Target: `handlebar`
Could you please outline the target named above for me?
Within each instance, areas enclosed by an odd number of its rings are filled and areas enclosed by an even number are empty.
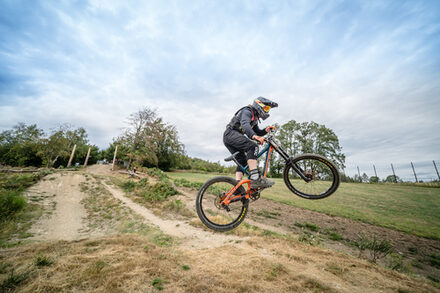
[[[264,136],[264,141],[267,142],[268,142],[273,139],[274,135],[276,132],[276,130],[271,129],[268,133],[268,134],[265,138]],[[251,139],[253,140],[259,143],[260,143],[260,141],[256,139]]]

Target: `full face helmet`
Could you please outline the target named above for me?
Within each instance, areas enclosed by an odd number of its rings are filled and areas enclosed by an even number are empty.
[[[259,97],[255,99],[252,105],[253,108],[258,112],[258,116],[264,120],[268,118],[270,116],[269,111],[272,108],[278,107],[278,104],[270,100],[263,97]]]

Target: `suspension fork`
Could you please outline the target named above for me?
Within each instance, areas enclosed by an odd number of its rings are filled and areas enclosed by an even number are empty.
[[[313,179],[310,178],[307,178],[304,174],[304,170],[301,169],[297,164],[293,162],[292,158],[279,146],[274,142],[271,140],[269,142],[272,148],[279,153],[284,160],[285,160],[286,164],[289,164],[292,168],[305,182],[309,182]]]

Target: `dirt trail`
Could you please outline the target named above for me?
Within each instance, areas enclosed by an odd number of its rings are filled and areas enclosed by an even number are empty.
[[[54,174],[49,176],[43,181],[29,189],[27,195],[31,201],[42,201],[42,204],[46,206],[46,214],[35,224],[29,232],[35,235],[30,239],[37,240],[74,240],[86,237],[97,237],[104,236],[99,231],[95,231],[86,233],[87,228],[85,221],[87,215],[86,211],[81,202],[87,195],[81,191],[80,184],[86,181],[83,173],[68,173],[64,174]],[[122,202],[134,212],[142,217],[146,224],[156,226],[164,233],[177,238],[180,247],[192,249],[196,249],[217,247],[232,243],[241,242],[244,238],[232,235],[221,234],[217,234],[194,227],[180,220],[163,219],[153,214],[153,212],[127,198],[122,190],[115,186],[110,186],[103,182],[102,183],[105,187],[114,197]],[[95,165],[87,169],[87,173],[99,175],[111,175],[110,166],[99,166]]]
[[[180,238],[180,247],[195,249],[218,247],[230,243],[239,242],[244,239],[240,237],[231,235],[210,233],[198,228],[196,228],[186,223],[179,220],[175,220],[163,219],[155,215],[148,209],[134,202],[125,196],[123,191],[116,187],[110,186],[103,182],[102,183],[115,197],[125,204],[135,212],[143,217],[148,224],[156,226],[168,235]]]
[[[72,173],[62,174],[58,173],[51,175],[28,190],[27,196],[32,201],[43,199],[43,204],[49,207],[49,211],[33,226],[30,232],[34,234],[32,239],[37,240],[75,240],[87,236],[80,231],[85,228],[83,220],[86,216],[86,212],[81,202],[85,195],[80,191],[80,183],[85,181],[83,174],[70,174]]]

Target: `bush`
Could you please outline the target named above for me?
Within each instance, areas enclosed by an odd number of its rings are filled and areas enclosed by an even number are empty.
[[[176,189],[169,183],[159,182],[150,188],[149,196],[149,199],[153,200],[162,201],[169,197],[177,194],[178,193]]]
[[[169,177],[161,170],[157,168],[153,168],[151,169],[147,169],[147,174],[154,177],[158,178],[160,181],[164,181],[169,180]]]
[[[0,221],[6,219],[10,217],[16,213],[21,210],[26,206],[26,202],[25,198],[21,195],[20,191],[16,190],[8,190],[2,189],[4,190],[0,190]]]
[[[149,184],[148,179],[142,179],[136,183],[135,181],[131,180],[126,181],[121,184],[121,187],[127,192],[133,192],[136,196],[140,196],[149,201],[162,201],[166,199],[171,196],[176,195],[178,192],[172,185],[171,181],[167,179],[162,180],[153,185]]]
[[[134,191],[135,187],[136,187],[136,183],[132,180],[128,180],[130,181],[124,181],[121,185],[121,187],[126,191],[130,191],[128,192]]]
[[[360,257],[365,249],[369,250],[370,260],[374,263],[376,263],[377,259],[384,257],[393,252],[394,244],[390,240],[386,239],[379,240],[374,234],[372,237],[365,235],[359,235],[358,239],[354,243],[358,248],[360,252],[359,255]]]

